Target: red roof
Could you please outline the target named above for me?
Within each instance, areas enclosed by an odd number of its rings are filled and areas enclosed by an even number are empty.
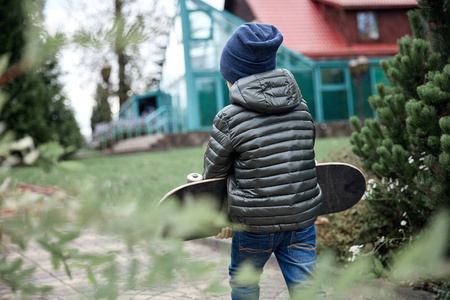
[[[324,18],[317,3],[310,0],[246,0],[253,14],[258,22],[272,24],[280,30],[284,37],[283,45],[294,51],[302,54],[311,58],[333,58],[352,57],[357,55],[376,56],[392,56],[399,52],[396,44],[358,44],[348,45],[344,37],[330,21]],[[319,1],[344,2],[359,2],[350,0],[321,0]],[[380,2],[388,0],[371,0],[367,2]],[[397,0],[399,2],[405,2],[408,0]]]
[[[313,0],[315,1],[326,4],[331,6],[338,7],[346,9],[358,9],[362,8],[369,9],[394,8],[400,8],[417,7],[417,0]]]

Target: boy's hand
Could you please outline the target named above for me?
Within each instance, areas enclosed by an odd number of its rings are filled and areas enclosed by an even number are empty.
[[[225,239],[232,238],[233,234],[233,230],[231,228],[227,227],[225,228],[223,228],[221,232],[214,237],[217,239]]]

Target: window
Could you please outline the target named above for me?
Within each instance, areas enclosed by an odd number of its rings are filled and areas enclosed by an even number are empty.
[[[368,40],[375,40],[379,38],[378,26],[377,25],[376,16],[374,12],[370,11],[368,12],[358,12],[357,14],[357,18],[358,34],[361,39]]]
[[[213,123],[213,120],[217,112],[216,93],[216,89],[215,78],[207,77],[209,78],[196,78],[196,87],[198,94],[200,113],[200,120],[201,126],[206,126],[211,127]]]
[[[347,91],[333,91],[329,92],[322,92],[324,120],[326,121],[343,120],[348,120],[349,116],[348,112],[347,97]]]
[[[300,72],[293,72],[294,77],[300,88],[301,93],[304,100],[306,101],[311,114],[313,117],[314,120],[315,118],[316,109],[315,111],[314,91],[314,86],[312,73]]]
[[[342,68],[323,68],[321,70],[322,84],[344,84],[345,82],[344,76],[344,72]]]
[[[189,12],[189,17],[191,29],[191,38],[195,40],[196,39],[204,40],[205,39],[212,39],[212,20],[210,15],[203,11],[198,10]]]

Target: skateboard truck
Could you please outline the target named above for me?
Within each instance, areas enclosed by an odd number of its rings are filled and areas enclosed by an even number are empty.
[[[203,176],[201,174],[197,173],[190,173],[189,175],[188,173],[187,179],[187,183],[197,182],[203,180]]]

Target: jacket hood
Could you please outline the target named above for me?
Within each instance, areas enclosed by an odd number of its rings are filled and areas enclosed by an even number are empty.
[[[248,109],[264,114],[273,114],[289,112],[301,103],[302,97],[300,90],[293,76],[288,70],[282,69],[277,69],[266,72],[257,74],[242,78],[235,82],[230,89],[230,99],[231,103],[240,105]]]

